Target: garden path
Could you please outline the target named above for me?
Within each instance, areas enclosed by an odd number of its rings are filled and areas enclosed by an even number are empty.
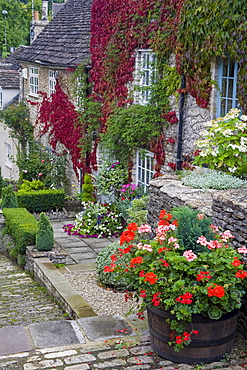
[[[57,244],[58,244],[67,252],[69,256],[67,257],[66,264],[70,265],[77,264],[94,264],[98,255],[102,249],[104,247],[117,239],[113,238],[81,238],[75,235],[67,235],[63,230],[64,225],[68,224],[68,221],[51,221],[54,231],[54,238]]]

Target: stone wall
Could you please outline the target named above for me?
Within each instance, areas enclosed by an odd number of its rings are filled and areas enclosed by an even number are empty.
[[[224,230],[229,229],[235,237],[233,245],[238,246],[247,245],[247,195],[246,188],[240,189],[220,190],[214,190],[204,191],[200,189],[193,189],[187,186],[184,186],[181,181],[175,176],[166,175],[150,181],[150,189],[149,187],[150,198],[148,208],[148,220],[149,224],[155,227],[158,220],[160,210],[165,209],[170,212],[173,207],[183,206],[186,205],[198,210],[199,212],[204,213],[208,216],[212,217],[212,223],[224,229]]]
[[[26,249],[26,259],[25,270],[30,273],[33,273],[34,269],[35,261],[35,259],[42,258],[48,258],[52,263],[61,264],[66,264],[66,258],[68,254],[62,249],[59,245],[55,244],[53,249],[49,251],[38,251],[35,246],[27,246]]]
[[[160,210],[165,209],[170,212],[172,208],[186,205],[198,210],[202,213],[204,213],[208,216],[212,216],[212,201],[213,203],[212,194],[214,191],[205,192],[199,189],[193,189],[183,185],[181,181],[176,176],[170,175],[166,175],[150,181],[149,193],[150,197],[148,207],[148,221],[152,226],[156,226],[159,216]]]
[[[231,189],[226,191],[222,191],[213,194],[212,217],[212,221],[216,224],[224,229],[229,229],[235,237],[233,244],[239,245],[243,245],[247,246],[247,188],[241,189]]]

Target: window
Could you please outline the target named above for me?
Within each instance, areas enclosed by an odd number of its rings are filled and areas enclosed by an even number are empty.
[[[149,181],[153,178],[154,172],[153,168],[154,166],[154,162],[153,153],[146,151],[138,151],[137,154],[137,162],[136,160],[137,165],[137,169],[136,184],[139,184],[144,186],[144,188],[145,192],[146,192],[149,185]]]
[[[218,96],[217,103],[217,117],[225,116],[231,108],[235,108],[238,107],[237,90],[237,82],[238,64],[232,59],[230,57],[219,60],[218,77],[218,81],[220,92]]]
[[[140,90],[138,96],[136,100],[136,103],[145,104],[149,101],[151,94],[151,87],[154,82],[155,82],[156,72],[155,63],[156,65],[156,57],[155,53],[152,52],[152,50],[139,50],[137,56],[137,63],[136,67],[138,76],[138,84],[140,88]]]
[[[76,84],[77,84],[76,88],[77,94],[77,106],[79,107],[83,105],[84,97],[84,88],[83,79],[80,75],[80,77],[77,77]]]
[[[37,95],[38,89],[38,68],[34,67],[30,67],[29,71],[30,75],[29,77],[30,85],[30,93],[33,94]]]
[[[51,70],[49,70],[49,96],[51,96],[51,94],[55,92],[56,79],[57,75],[57,71]]]
[[[3,108],[3,92],[1,87],[0,89],[0,110],[4,109]]]
[[[7,162],[8,163],[12,163],[12,152],[11,145],[7,143],[5,143],[6,152]]]

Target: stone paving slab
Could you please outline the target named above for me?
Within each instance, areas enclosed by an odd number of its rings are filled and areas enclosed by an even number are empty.
[[[7,327],[0,328],[0,355],[6,355],[13,354],[21,352],[33,350],[31,345],[25,329],[24,326],[9,326]]]
[[[113,338],[121,337],[126,336],[134,336],[136,335],[133,331],[132,327],[128,323],[121,315],[112,315],[114,316],[108,315],[110,316],[98,316],[79,319],[78,321],[86,335],[90,341],[107,340]]]
[[[46,348],[62,346],[82,343],[86,342],[80,330],[76,321],[54,321],[52,322],[43,322],[29,325],[29,330],[31,334],[34,344],[36,348]]]

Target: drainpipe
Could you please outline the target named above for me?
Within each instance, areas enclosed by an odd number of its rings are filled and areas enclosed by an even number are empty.
[[[182,91],[180,95],[179,113],[179,117],[178,136],[177,155],[176,162],[177,166],[176,166],[178,171],[181,170],[182,159],[181,158],[182,152],[183,132],[183,115],[185,98],[185,94],[184,90],[186,86],[186,79],[184,73],[182,76],[181,89]]]

